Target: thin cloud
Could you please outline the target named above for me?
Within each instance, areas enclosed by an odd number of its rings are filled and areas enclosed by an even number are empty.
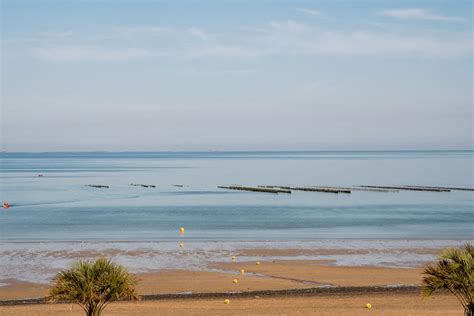
[[[292,55],[328,55],[332,56],[345,55],[399,55],[433,57],[453,57],[466,55],[472,53],[472,36],[468,34],[453,34],[441,36],[428,35],[417,35],[401,33],[393,33],[383,29],[375,31],[360,30],[356,31],[326,31],[291,20],[282,22],[271,22],[268,34],[261,35],[255,43],[262,43],[267,49],[267,54]]]
[[[159,26],[150,26],[148,27],[122,27],[115,30],[122,35],[128,37],[138,34],[162,34],[185,35],[190,35],[194,37],[198,38],[202,40],[207,40],[212,36],[202,28],[195,27],[183,28],[179,28]]]
[[[304,8],[295,8],[295,11],[309,15],[316,16],[320,16],[321,14],[321,12],[320,11]]]
[[[273,21],[259,28],[251,28],[239,27],[240,31],[217,37],[198,27],[184,28],[146,27],[122,28],[123,32],[142,32],[140,36],[133,36],[134,42],[123,47],[108,47],[92,42],[82,45],[72,45],[69,40],[62,44],[54,43],[35,49],[36,56],[44,59],[55,60],[140,60],[160,57],[180,59],[210,58],[214,57],[231,59],[244,58],[260,58],[266,56],[324,56],[394,55],[422,57],[456,57],[472,54],[472,37],[469,33],[457,32],[434,34],[409,34],[402,32],[391,32],[387,29],[378,27],[370,31],[362,29],[357,31],[343,30],[326,30],[293,20],[282,21]],[[164,32],[171,36],[171,41],[167,38],[157,41],[152,34]]]
[[[72,37],[75,33],[72,31],[46,31],[48,32],[44,32],[40,33],[41,36],[48,39],[61,39],[68,38]]]
[[[65,61],[80,60],[112,61],[138,60],[160,56],[159,54],[150,52],[148,50],[132,48],[122,49],[109,49],[93,47],[48,47],[46,48],[37,48],[35,51],[40,58],[52,60],[61,60]]]
[[[417,8],[407,8],[403,9],[395,9],[379,11],[378,14],[381,15],[401,19],[424,20],[447,21],[464,21],[466,18],[455,16],[449,16],[432,13],[431,11],[425,9]]]
[[[194,74],[215,75],[252,75],[256,74],[260,71],[254,68],[240,68],[238,69],[234,69],[214,70],[193,70],[190,72]]]
[[[267,55],[268,51],[258,48],[252,48],[244,46],[217,45],[216,45],[211,46],[199,47],[190,48],[190,52],[187,54],[191,57],[212,57],[235,58],[252,58]]]
[[[159,33],[170,32],[174,30],[173,28],[157,26],[153,26],[149,27],[121,27],[116,30],[122,33]]]
[[[314,40],[309,40],[300,47],[302,54],[345,55],[374,55],[378,54],[389,55],[415,55],[433,57],[450,57],[459,56],[471,52],[471,42],[464,38],[453,38],[449,39],[424,36],[398,35],[378,32],[357,31],[349,33],[337,32],[327,32],[319,36]]]
[[[70,39],[76,34],[72,31],[49,31],[43,32],[38,33],[33,36],[29,37],[3,38],[2,37],[1,41],[6,43],[39,42],[58,42]]]
[[[274,29],[281,31],[291,31],[289,32],[298,31],[302,31],[308,29],[308,27],[304,23],[292,20],[288,20],[284,21],[271,21],[270,26]]]
[[[192,27],[188,29],[189,33],[194,36],[199,38],[202,40],[206,40],[209,38],[209,34],[202,29],[194,27]]]

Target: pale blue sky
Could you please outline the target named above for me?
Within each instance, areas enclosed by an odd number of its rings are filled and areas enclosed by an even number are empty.
[[[14,1],[2,0],[2,114],[2,149],[10,151],[177,150],[307,150],[398,149],[473,149],[472,1],[261,1],[40,1]]]

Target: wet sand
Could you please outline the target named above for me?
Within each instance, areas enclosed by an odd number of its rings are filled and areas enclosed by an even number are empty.
[[[220,263],[211,266],[219,269],[237,272],[243,269],[248,273],[264,276],[270,278],[276,278],[296,281],[300,283],[312,283],[324,285],[343,286],[373,286],[396,285],[416,285],[420,283],[422,268],[392,268],[370,267],[345,267],[324,265],[331,262],[324,262],[313,260],[281,260],[279,261],[260,261],[260,265],[257,265],[255,261],[251,262],[240,262]]]
[[[305,284],[301,282],[276,278],[257,276],[251,274],[247,274],[242,276],[231,273],[177,270],[166,270],[155,273],[136,274],[139,280],[138,291],[140,295],[160,294],[191,293],[206,293],[265,290],[273,290],[311,287],[315,284]],[[48,285],[23,282],[11,280],[9,285],[0,288],[0,300],[6,300],[43,297],[47,295]],[[233,283],[233,279],[237,279],[239,283]]]
[[[295,260],[261,261],[259,266],[255,261],[239,262],[238,257],[235,262],[217,263],[208,266],[217,272],[178,270],[164,270],[153,273],[136,274],[139,280],[138,291],[140,295],[180,293],[207,293],[245,291],[272,290],[304,288],[323,286],[378,286],[411,285],[419,284],[421,273],[421,268],[388,268],[366,267],[349,267],[327,266],[331,261],[313,260]],[[43,297],[47,295],[48,285],[9,280],[9,285],[0,288],[0,300],[6,300]],[[246,270],[242,276],[241,269]],[[235,278],[238,283],[232,283]]]
[[[332,249],[309,249],[303,248],[271,249],[254,248],[254,249],[248,248],[250,249],[243,249],[238,251],[238,256],[250,256],[269,257],[278,256],[283,257],[306,256],[320,256],[343,255],[365,255],[370,253],[374,250],[364,249],[352,249],[348,248]],[[377,252],[381,254],[388,253],[400,253],[423,254],[438,255],[441,249],[437,248],[406,248],[402,249],[393,248],[391,249],[377,249]]]

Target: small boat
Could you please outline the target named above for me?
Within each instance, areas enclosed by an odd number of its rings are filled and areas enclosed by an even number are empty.
[[[4,203],[3,201],[3,208],[6,209],[10,207],[10,204],[9,203],[5,201]]]

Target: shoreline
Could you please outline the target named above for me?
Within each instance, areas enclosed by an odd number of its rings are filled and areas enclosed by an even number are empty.
[[[367,313],[366,304],[371,303],[373,307],[370,311],[371,315],[397,316],[401,314],[425,316],[463,314],[455,297],[442,293],[428,300],[423,298],[420,286],[422,266],[434,258],[443,247],[463,244],[457,241],[370,240],[324,240],[313,242],[300,242],[296,248],[294,242],[264,242],[224,243],[186,242],[184,248],[179,248],[178,240],[173,242],[142,242],[56,243],[46,244],[41,242],[8,244],[0,249],[3,261],[2,265],[26,279],[36,276],[38,272],[30,273],[50,263],[42,283],[28,282],[13,278],[0,279],[5,285],[0,287],[0,315],[25,316],[83,315],[79,307],[66,302],[51,305],[47,300],[50,276],[77,259],[84,259],[107,255],[132,271],[139,281],[137,291],[142,300],[135,302],[114,302],[107,310],[107,315],[136,315],[149,316],[156,315],[157,310],[171,316],[192,315],[285,315],[289,316],[312,315],[363,315]],[[153,268],[136,271],[137,266]],[[167,267],[163,269],[155,269],[160,265]],[[222,303],[228,299],[231,304]]]
[[[48,284],[59,270],[67,268],[71,263],[79,259],[89,259],[106,256],[123,265],[135,274],[152,273],[169,269],[180,270],[205,271],[212,272],[221,269],[212,265],[219,263],[229,262],[232,256],[237,256],[239,262],[263,260],[307,260],[326,261],[326,265],[337,266],[354,266],[410,268],[417,267],[433,260],[442,248],[462,245],[468,240],[443,240],[439,241],[429,240],[362,240],[358,239],[350,240],[335,239],[306,241],[261,241],[215,242],[189,241],[178,237],[174,241],[158,242],[151,241],[143,242],[128,241],[124,242],[109,241],[89,242],[40,242],[0,242],[0,256],[2,260],[2,269],[0,269],[0,290],[7,280],[15,279],[26,282]]]

